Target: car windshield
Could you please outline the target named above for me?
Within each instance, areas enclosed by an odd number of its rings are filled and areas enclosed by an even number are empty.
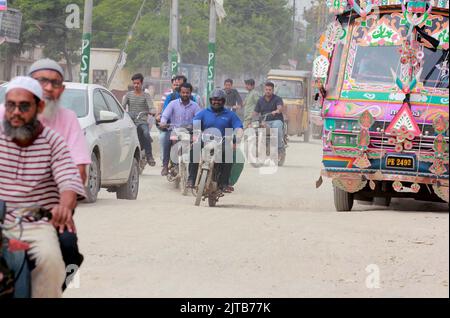
[[[303,97],[303,88],[302,83],[297,81],[279,80],[270,80],[274,83],[275,87],[275,94],[282,98],[294,99]]]

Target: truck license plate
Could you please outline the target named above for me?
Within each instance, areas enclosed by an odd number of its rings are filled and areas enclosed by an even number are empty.
[[[414,169],[414,158],[409,157],[393,156],[387,156],[386,161],[386,167],[389,168],[412,169]]]

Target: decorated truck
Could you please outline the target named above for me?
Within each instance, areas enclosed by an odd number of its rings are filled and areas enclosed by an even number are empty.
[[[328,5],[335,18],[327,27],[320,44],[320,53],[314,61],[313,76],[320,92],[321,113],[323,120],[323,169],[317,187],[322,183],[322,176],[332,179],[336,211],[350,211],[355,200],[376,202],[388,206],[392,197],[402,197],[428,201],[449,202],[449,65],[449,21],[448,0],[329,0]]]

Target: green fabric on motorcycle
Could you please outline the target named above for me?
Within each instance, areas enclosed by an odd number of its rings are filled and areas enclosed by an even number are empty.
[[[229,182],[231,186],[234,186],[237,182],[244,168],[244,166],[245,158],[243,153],[240,149],[236,149],[235,151],[234,149],[233,159],[233,163]]]

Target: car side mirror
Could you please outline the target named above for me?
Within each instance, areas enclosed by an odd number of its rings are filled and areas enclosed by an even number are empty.
[[[99,116],[99,120],[97,120],[97,124],[110,123],[117,121],[119,118],[119,117],[116,113],[108,111],[100,111]]]

